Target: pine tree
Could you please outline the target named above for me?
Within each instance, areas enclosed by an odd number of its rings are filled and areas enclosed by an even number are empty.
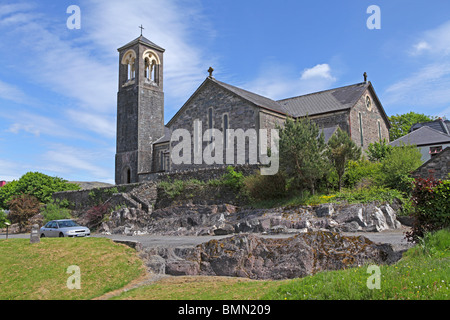
[[[338,128],[337,132],[332,136],[328,142],[328,157],[330,161],[336,170],[338,177],[338,187],[340,192],[342,185],[342,178],[345,172],[346,163],[350,160],[358,160],[361,156],[361,148],[356,145],[350,138],[347,133]]]
[[[317,182],[323,177],[326,171],[326,160],[324,156],[324,152],[326,148],[324,137],[315,123],[307,117],[294,120],[291,117],[286,119],[284,127],[280,131],[280,166],[290,178],[291,184],[300,189],[307,187],[314,195]]]

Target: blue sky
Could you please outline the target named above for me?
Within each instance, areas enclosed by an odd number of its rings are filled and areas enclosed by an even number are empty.
[[[72,1],[0,1],[0,169],[0,180],[14,180],[29,171],[37,171],[73,181],[100,181],[114,183],[114,170],[118,53],[116,49],[139,36],[139,24],[144,26],[144,36],[166,49],[164,62],[165,122],[169,120],[208,75],[207,70],[212,65],[217,79],[275,99],[281,99],[312,92],[361,82],[363,71],[367,73],[388,115],[401,114],[411,111],[450,118],[450,2],[442,0],[395,1],[385,0],[310,1],[290,0],[168,0],[126,1],[106,0]],[[370,16],[366,8],[375,4],[381,9],[381,29],[370,30],[365,23]],[[65,12],[70,5],[77,5],[81,10],[81,26],[79,30],[67,28],[66,21],[71,15]]]

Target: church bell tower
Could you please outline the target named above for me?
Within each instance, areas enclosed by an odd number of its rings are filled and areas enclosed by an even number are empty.
[[[139,174],[151,172],[152,168],[153,148],[153,142],[164,135],[164,104],[163,81],[163,54],[165,50],[147,39],[142,35],[119,49],[119,77],[117,101],[117,132],[115,166],[115,184],[123,184],[139,182]]]

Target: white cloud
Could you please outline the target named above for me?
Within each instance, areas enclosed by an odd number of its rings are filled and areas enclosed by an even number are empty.
[[[429,54],[435,56],[446,56],[450,54],[450,21],[447,21],[436,28],[423,32],[421,35],[417,37],[418,39],[410,51],[412,55]]]
[[[327,64],[319,64],[310,68],[306,68],[301,72],[300,76],[291,70],[294,69],[280,63],[272,62],[263,68],[257,78],[246,84],[242,87],[249,90],[275,100],[282,99],[327,89],[337,80],[332,74],[332,68]]]
[[[46,164],[41,168],[56,173],[63,174],[66,179],[76,176],[81,178],[85,177],[89,177],[93,180],[105,181],[110,180],[113,173],[108,170],[106,166],[95,164],[109,156],[107,153],[69,146],[61,144],[56,144],[41,156]]]
[[[22,103],[29,104],[31,99],[19,88],[16,86],[7,83],[0,80],[0,98],[4,99],[18,103]]]
[[[319,64],[311,68],[303,70],[300,80],[321,79],[323,79],[335,81],[336,80],[335,78],[331,76],[331,69],[329,65],[327,64]]]

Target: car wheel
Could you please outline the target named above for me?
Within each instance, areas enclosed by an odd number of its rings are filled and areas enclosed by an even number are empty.
[[[60,232],[59,237],[64,237],[64,235],[65,234],[61,233]]]
[[[43,232],[40,236],[40,238],[44,238],[45,236],[45,234]]]

